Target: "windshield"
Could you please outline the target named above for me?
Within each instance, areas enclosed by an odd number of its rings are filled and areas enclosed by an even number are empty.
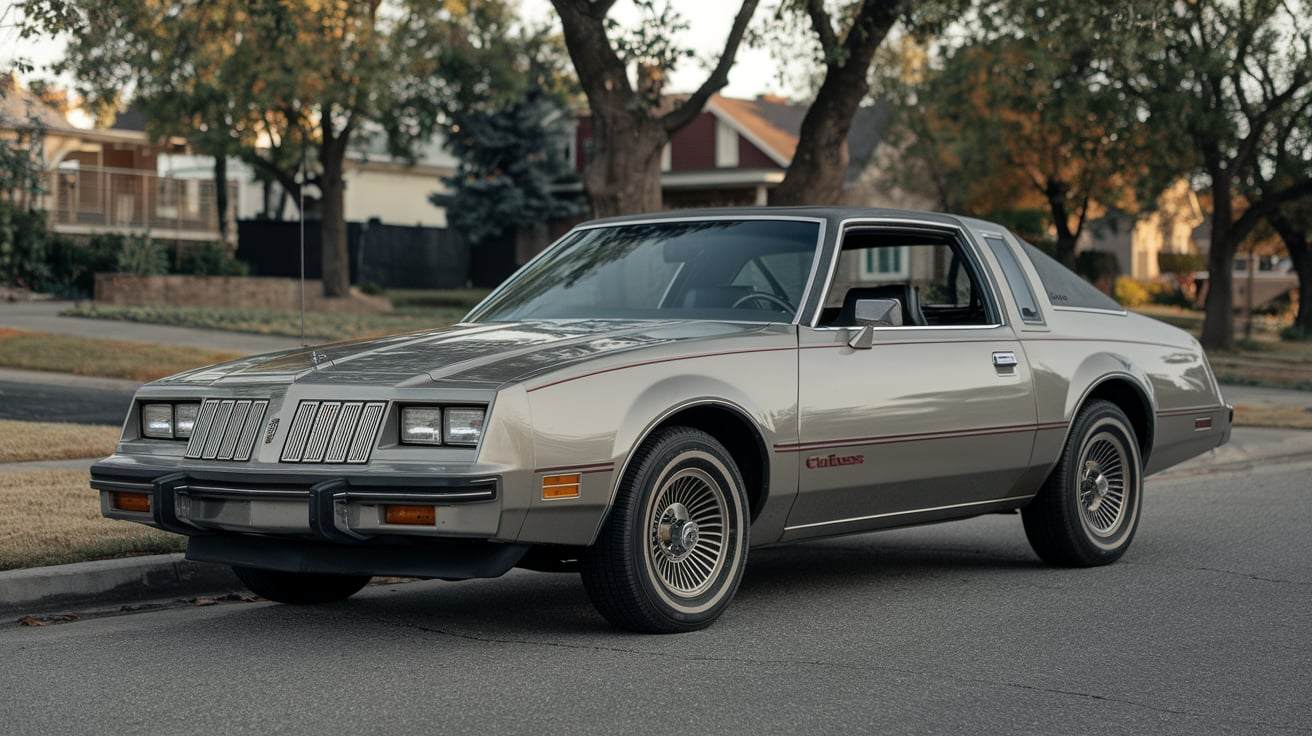
[[[465,318],[472,322],[497,322],[539,319],[700,319],[789,323],[795,316],[809,278],[819,242],[820,223],[812,221],[759,219],[663,222],[588,228],[570,234],[543,256],[521,270]]]

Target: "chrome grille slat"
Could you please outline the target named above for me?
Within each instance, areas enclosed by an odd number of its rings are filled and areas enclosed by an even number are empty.
[[[345,463],[359,464],[367,462],[382,422],[386,402],[302,401],[298,407],[280,457],[283,462],[296,463]]]
[[[357,431],[347,458],[347,463],[363,463],[367,461],[375,438],[382,421],[384,406],[383,402],[374,402],[366,405]]]
[[[340,463],[346,460],[347,452],[351,443],[352,438],[347,432],[335,432],[328,447],[323,461],[329,463]],[[349,427],[357,425],[363,408],[363,402],[347,402],[342,405],[342,409],[338,420],[341,425]]]
[[[251,402],[246,399],[235,403],[234,407],[229,419],[229,423],[218,449],[216,459],[225,460],[231,460],[233,456],[240,434],[250,410]]]
[[[214,419],[214,424],[206,440],[201,455],[201,459],[215,459],[217,455],[219,446],[228,429],[228,422],[236,402],[232,400],[224,400],[219,403],[219,407]]]
[[[188,459],[199,459],[243,462],[250,459],[268,407],[268,400],[230,400],[208,399],[203,401],[185,455]]]
[[[320,405],[302,462],[322,462],[329,440],[336,428],[337,420],[341,406],[341,402],[325,402]]]
[[[316,401],[302,401],[299,405],[286,441],[281,458],[282,462],[300,462],[311,427],[320,403]]]
[[[268,401],[255,401],[252,405],[244,427],[243,427],[236,446],[233,459],[239,461],[245,461],[250,459],[260,429],[263,423]]]
[[[193,428],[193,434],[189,441],[185,455],[188,459],[196,459],[200,458],[216,412],[220,403],[216,400],[205,400]]]

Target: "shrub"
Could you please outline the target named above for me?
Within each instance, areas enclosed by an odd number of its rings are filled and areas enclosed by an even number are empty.
[[[1307,331],[1301,326],[1294,324],[1282,328],[1279,333],[1281,339],[1285,341],[1295,342],[1296,341],[1312,341],[1312,334]]]
[[[1159,252],[1157,256],[1159,272],[1167,274],[1190,274],[1207,269],[1207,260],[1202,255],[1189,253],[1175,253]]]
[[[1150,289],[1140,282],[1130,278],[1122,277],[1116,279],[1113,291],[1113,296],[1118,303],[1126,307],[1139,307],[1150,302]]]
[[[117,234],[97,234],[83,241],[58,236],[50,239],[48,281],[43,285],[44,289],[65,298],[87,298],[94,292],[94,274],[101,272],[112,272],[117,269],[119,255],[125,248],[125,237]]]
[[[8,285],[35,290],[41,288],[48,278],[49,273],[48,256],[48,238],[44,211],[20,208],[9,202],[0,201],[0,281]]]
[[[250,275],[251,270],[249,262],[239,260],[229,254],[228,249],[220,243],[211,242],[199,244],[179,246],[177,264],[173,272],[182,275],[209,276],[243,276]]]
[[[148,236],[134,235],[125,238],[116,258],[116,272],[137,275],[160,275],[168,272],[168,258],[166,250]]]

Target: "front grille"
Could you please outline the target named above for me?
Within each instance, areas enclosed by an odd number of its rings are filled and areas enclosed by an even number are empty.
[[[281,462],[306,463],[344,463],[361,464],[367,462],[383,418],[385,402],[302,401],[298,406],[281,457]]]
[[[269,402],[265,400],[231,400],[208,399],[204,401],[194,426],[186,451],[186,458],[231,461],[246,461],[250,459]]]

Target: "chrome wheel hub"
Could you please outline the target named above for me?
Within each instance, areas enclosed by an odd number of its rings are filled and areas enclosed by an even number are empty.
[[[690,518],[687,508],[682,503],[674,503],[665,510],[658,525],[658,536],[665,552],[677,558],[685,557],[696,545],[700,536],[699,525]]]
[[[723,488],[712,475],[698,468],[685,468],[670,475],[653,495],[648,508],[648,532],[647,559],[656,577],[668,592],[685,599],[699,596],[710,588],[726,564],[728,553],[726,534],[728,507]]]
[[[1126,504],[1126,471],[1128,452],[1118,437],[1107,433],[1099,433],[1090,439],[1084,448],[1079,481],[1079,506],[1081,518],[1088,529],[1098,536],[1109,536],[1117,531],[1125,516]]]

